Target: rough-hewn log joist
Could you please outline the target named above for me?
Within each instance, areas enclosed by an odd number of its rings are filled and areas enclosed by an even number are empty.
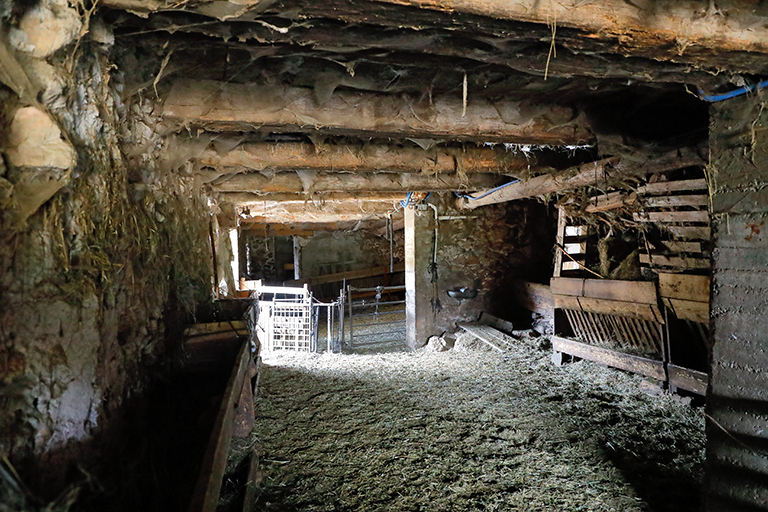
[[[373,192],[360,193],[350,192],[317,193],[309,194],[288,192],[269,194],[261,194],[246,192],[226,192],[219,194],[220,200],[239,205],[261,205],[274,202],[321,205],[339,201],[364,203],[376,202],[380,203],[393,204],[399,201],[404,201],[407,197],[407,193],[399,192],[383,192],[379,193]]]
[[[446,173],[461,171],[467,173],[502,173],[515,174],[522,170],[528,171],[537,165],[535,157],[527,156],[521,152],[513,153],[501,148],[482,147],[454,148],[435,147],[425,150],[418,147],[400,147],[393,145],[372,144],[363,146],[344,145],[327,145],[317,146],[307,143],[244,143],[222,155],[214,149],[206,149],[198,158],[200,164],[215,168],[219,171],[230,169],[236,172],[243,168],[254,170],[301,170],[324,171],[365,172],[422,172],[427,174]]]
[[[586,186],[591,186],[620,176],[640,176],[697,165],[703,165],[705,161],[693,151],[687,150],[674,151],[656,158],[651,158],[644,162],[639,162],[625,158],[613,157],[575,167],[553,174],[538,176],[517,182],[486,194],[479,192],[473,195],[476,199],[458,199],[458,205],[463,208],[473,209],[481,206],[564,191]]]
[[[321,131],[329,133],[369,137],[420,137],[485,142],[499,142],[552,145],[588,144],[593,138],[584,119],[569,108],[555,105],[542,106],[524,102],[500,101],[493,103],[481,98],[469,98],[465,106],[460,97],[439,97],[430,102],[428,98],[419,99],[359,92],[337,91],[323,105],[318,105],[313,89],[228,83],[206,80],[181,80],[174,84],[164,104],[164,116],[185,125],[194,125],[212,130]]]
[[[650,1],[604,0],[597,3],[574,0],[380,0],[385,3],[419,7],[424,9],[480,15],[495,18],[580,29],[592,37],[603,39],[618,38],[622,46],[628,50],[650,49],[655,55],[678,61],[686,61],[685,54],[700,50],[768,53],[768,31],[753,3],[728,0],[713,2],[683,2],[672,0]]]
[[[607,42],[615,47],[614,51],[624,54],[645,55],[657,60],[702,64],[704,60],[722,57],[731,52],[738,56],[745,52],[768,54],[768,29],[761,18],[764,13],[754,7],[754,3],[734,0],[683,2],[672,0],[605,0],[598,2],[542,0],[382,0],[370,3],[374,7],[389,3],[392,7],[419,8],[424,10],[484,16],[495,19],[571,28],[583,32],[584,38]],[[221,0],[198,5],[179,6],[178,2],[155,0],[102,0],[100,5],[128,10],[144,16],[151,12],[183,9],[223,20],[250,10],[249,16],[269,9],[273,14],[281,11],[269,2],[253,0]],[[371,22],[370,15],[363,6],[344,0],[322,3],[300,0],[284,3],[283,9],[295,11],[308,16],[316,15],[333,16],[346,21]]]
[[[472,190],[496,186],[505,181],[503,177],[491,174],[471,174],[465,179],[456,174],[432,176],[409,173],[398,174],[394,173],[322,173],[300,176],[295,172],[276,173],[272,178],[255,172],[250,173],[234,175],[214,186],[214,190],[222,192],[256,192],[261,194],[290,192],[294,193],[311,192],[392,192]]]
[[[373,219],[383,219],[387,213],[386,211],[376,212],[341,212],[314,210],[299,209],[298,211],[269,211],[262,215],[247,219],[249,223],[274,224],[325,224],[363,221]]]
[[[315,215],[345,215],[350,214],[373,215],[385,214],[390,211],[394,211],[395,207],[392,203],[380,202],[345,201],[336,201],[317,205],[312,203],[284,202],[271,202],[263,203],[257,207],[252,208],[253,212],[261,216],[267,217],[278,216],[283,214],[296,215],[306,214],[308,216]]]

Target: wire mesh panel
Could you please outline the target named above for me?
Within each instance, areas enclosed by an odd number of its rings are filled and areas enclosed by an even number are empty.
[[[312,306],[310,302],[291,302],[273,301],[271,309],[270,350],[314,351],[314,344],[312,314]]]
[[[307,288],[269,286],[263,285],[261,281],[254,281],[251,285],[258,309],[256,333],[266,350],[273,351],[294,351],[311,352],[316,350],[316,338],[313,333],[315,325],[313,316],[312,297]],[[273,300],[266,300],[270,295]]]

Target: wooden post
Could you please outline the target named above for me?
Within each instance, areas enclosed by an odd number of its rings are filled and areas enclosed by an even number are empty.
[[[567,220],[563,207],[558,207],[558,218],[556,239],[555,258],[555,264],[553,273],[553,277],[560,277],[562,266],[562,251],[560,250],[564,245],[566,224]]]
[[[406,295],[406,343],[412,349],[420,348],[426,343],[434,328],[431,300],[432,289],[429,269],[432,255],[432,238],[433,234],[432,219],[432,212],[428,210],[421,210],[408,206],[405,210],[405,273]]]

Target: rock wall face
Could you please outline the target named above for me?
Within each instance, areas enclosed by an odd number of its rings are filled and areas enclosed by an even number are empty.
[[[507,319],[516,318],[519,313],[513,303],[510,284],[515,278],[548,283],[552,270],[552,243],[554,232],[547,206],[533,201],[517,201],[484,207],[469,211],[455,209],[454,195],[442,194],[437,197],[438,219],[438,237],[436,264],[433,271],[432,307],[437,331],[453,330],[456,322],[477,320],[482,311]],[[447,290],[465,286],[478,292],[476,298],[461,300],[448,297]]]
[[[347,232],[316,232],[312,238],[301,239],[301,275],[309,277],[324,274],[354,270],[380,266],[386,266],[390,265],[389,240],[385,237],[381,237],[367,231],[360,230]],[[402,231],[397,231],[394,236],[393,247],[394,262],[399,262],[403,260],[403,238]]]
[[[56,495],[65,486],[67,473],[76,463],[88,471],[102,471],[92,457],[119,434],[123,405],[147,386],[158,373],[177,335],[175,327],[210,296],[211,266],[208,202],[183,171],[170,171],[159,163],[162,145],[159,111],[149,90],[124,97],[123,70],[114,69],[110,53],[114,39],[104,26],[65,0],[42,0],[25,12],[21,7],[2,12],[4,29],[10,34],[8,47],[0,43],[0,304],[0,451],[7,454],[28,485],[46,499]]]
[[[762,95],[746,96],[718,103],[711,108],[710,139],[711,162],[708,172],[711,195],[714,238],[711,315],[713,349],[710,381],[707,399],[707,466],[708,492],[705,510],[764,509],[768,500],[768,458],[760,448],[768,444],[768,344],[765,333],[768,328],[765,312],[768,289],[768,238],[765,225],[768,220],[768,141],[768,113]]]

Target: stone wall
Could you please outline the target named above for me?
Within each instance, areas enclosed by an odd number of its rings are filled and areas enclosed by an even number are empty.
[[[746,96],[713,105],[711,109],[710,141],[711,163],[708,170],[712,199],[712,225],[714,229],[714,244],[711,313],[713,350],[712,369],[707,405],[708,420],[707,471],[708,486],[707,511],[763,509],[768,501],[768,458],[764,448],[768,443],[768,350],[766,310],[768,293],[768,240],[766,224],[768,217],[768,114],[763,94],[753,97]]]
[[[47,500],[57,495],[71,478],[82,483],[88,471],[100,477],[116,470],[116,465],[99,466],[94,455],[119,438],[126,404],[148,387],[165,363],[165,355],[180,335],[179,324],[210,296],[211,270],[207,201],[183,172],[169,172],[159,164],[162,144],[159,110],[148,91],[126,97],[122,69],[114,69],[111,54],[114,39],[104,25],[64,0],[42,0],[26,10],[17,6],[1,20],[11,45],[0,48],[0,153],[0,377],[0,452],[6,453],[32,491]],[[85,472],[73,470],[78,464]]]
[[[518,319],[522,313],[514,304],[511,292],[514,279],[548,282],[552,268],[552,244],[554,232],[547,206],[535,201],[517,201],[482,207],[474,210],[456,210],[454,194],[435,194],[429,199],[437,208],[438,222],[438,237],[436,263],[429,272],[427,293],[434,324],[434,334],[455,330],[457,322],[477,320],[483,311],[507,319]],[[448,297],[447,290],[464,287],[477,291],[476,298],[461,300]],[[426,230],[420,234],[432,243],[434,218]],[[434,217],[434,211],[430,209],[422,214]]]
[[[302,238],[300,243],[301,247],[301,275],[309,277],[316,275],[355,270],[379,266],[388,266],[390,262],[388,239],[370,232],[360,231],[317,232],[310,238]],[[395,233],[395,241],[393,249],[395,263],[403,260],[402,231]]]

